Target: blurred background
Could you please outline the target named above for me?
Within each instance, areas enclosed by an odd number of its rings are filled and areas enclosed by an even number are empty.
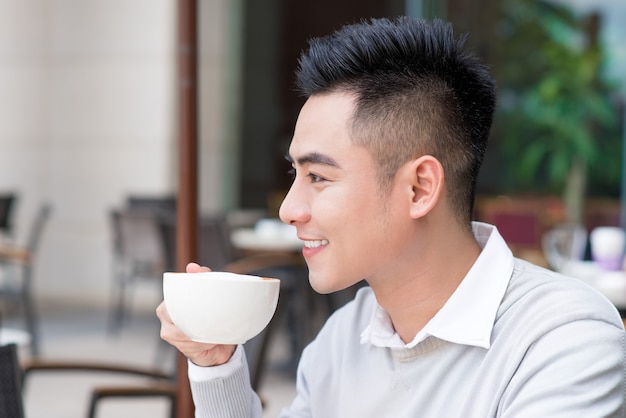
[[[310,37],[323,34],[362,17],[407,14],[443,17],[452,21],[459,32],[468,32],[468,42],[490,65],[499,85],[499,109],[478,191],[481,196],[528,195],[562,198],[572,170],[581,165],[587,185],[580,186],[586,197],[619,200],[621,191],[624,92],[626,81],[626,6],[611,0],[488,0],[479,7],[469,1],[332,1],[308,2],[199,0],[199,80],[200,201],[202,209],[266,208],[289,187],[285,155],[302,99],[293,93],[292,82],[298,54]],[[41,201],[48,201],[55,208],[39,249],[34,289],[37,297],[85,303],[106,303],[110,283],[112,248],[107,211],[123,203],[128,195],[173,195],[177,184],[176,2],[172,0],[0,0],[0,191],[19,194],[14,210],[14,236],[25,237]]]
[[[542,235],[555,226],[572,222],[589,232],[597,226],[623,226],[626,58],[626,3],[612,0],[484,0],[479,4],[469,0],[320,0],[313,2],[270,0],[198,0],[199,205],[202,213],[252,212],[272,218],[290,183],[284,158],[303,99],[293,92],[293,74],[298,56],[310,37],[327,34],[340,26],[367,17],[391,17],[401,14],[449,19],[458,31],[468,33],[467,43],[490,66],[498,84],[498,107],[489,149],[478,186],[476,219],[497,223],[517,254],[551,267],[541,246]],[[171,0],[0,0],[0,196],[12,196],[11,227],[2,240],[27,243],[43,205],[52,207],[33,259],[31,295],[39,306],[107,310],[111,305],[116,263],[111,211],[126,206],[132,196],[167,200],[177,195],[178,156],[177,37],[177,1]],[[133,295],[135,308],[151,314],[160,297],[159,286],[147,286]]]

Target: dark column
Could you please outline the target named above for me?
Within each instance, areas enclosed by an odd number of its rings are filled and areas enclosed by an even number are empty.
[[[188,262],[197,260],[197,225],[198,221],[197,160],[198,137],[197,108],[197,7],[196,0],[178,0],[178,73],[179,137],[178,162],[179,168],[177,210],[177,235],[176,239],[177,257],[176,263],[178,271],[184,271]],[[177,359],[177,384],[178,388],[176,414],[177,418],[191,418],[195,415],[187,373],[187,359],[180,353]]]

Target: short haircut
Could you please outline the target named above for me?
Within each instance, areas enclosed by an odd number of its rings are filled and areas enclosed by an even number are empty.
[[[484,157],[495,106],[495,83],[486,67],[474,56],[462,50],[466,37],[455,38],[451,24],[438,20],[429,21],[417,18],[401,17],[394,19],[372,19],[343,27],[332,35],[310,40],[308,49],[301,54],[296,75],[296,88],[306,96],[336,92],[345,92],[355,95],[355,106],[351,130],[351,141],[369,149],[378,163],[380,185],[389,186],[399,167],[411,159],[428,153],[440,161],[444,169],[447,194],[460,221],[469,223],[472,215],[477,177]]]

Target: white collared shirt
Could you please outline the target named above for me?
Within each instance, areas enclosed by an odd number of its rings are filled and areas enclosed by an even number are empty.
[[[386,311],[379,305],[375,306],[371,322],[361,335],[361,343],[371,342],[374,346],[396,348],[404,347],[410,348],[425,340],[429,335],[455,343],[489,348],[491,332],[498,308],[505,292],[513,269],[513,257],[508,247],[499,245],[498,240],[489,240],[493,229],[489,224],[473,223],[473,232],[482,251],[475,263],[458,287],[441,309],[435,315],[417,334],[411,342],[405,344],[396,332]],[[492,280],[496,274],[507,278],[499,281]]]

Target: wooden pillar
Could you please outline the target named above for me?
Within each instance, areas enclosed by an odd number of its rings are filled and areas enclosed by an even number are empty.
[[[177,271],[184,271],[187,263],[197,260],[198,189],[197,172],[198,127],[197,72],[197,5],[196,0],[178,0],[178,40],[177,44],[178,76],[178,115],[179,125],[178,168],[177,229],[176,245],[177,251]],[[187,359],[180,353],[177,359],[177,385],[178,389],[176,414],[176,418],[194,418],[194,409],[187,374]]]

